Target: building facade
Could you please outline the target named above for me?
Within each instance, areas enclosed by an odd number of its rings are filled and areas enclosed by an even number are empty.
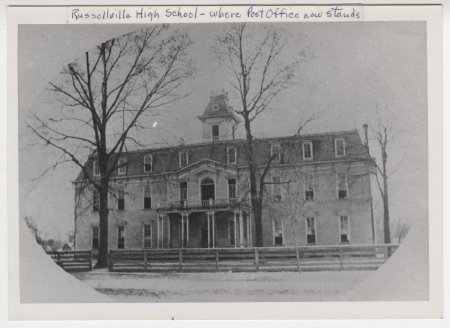
[[[249,199],[249,174],[245,140],[234,138],[239,119],[228,104],[227,95],[211,96],[209,103],[201,116],[203,143],[121,153],[118,170],[111,181],[111,192],[109,196],[109,249],[166,248],[250,247],[255,245],[255,224]],[[267,167],[267,174],[263,182],[263,246],[322,245],[333,245],[342,243],[365,244],[374,243],[375,229],[373,218],[370,173],[370,158],[357,130],[286,137],[254,139],[255,152],[261,173]],[[81,173],[73,183],[76,189],[75,220],[75,249],[97,249],[99,244],[99,198],[95,190],[86,185],[86,178]],[[98,165],[93,155],[86,163],[87,170],[95,180],[99,176]]]

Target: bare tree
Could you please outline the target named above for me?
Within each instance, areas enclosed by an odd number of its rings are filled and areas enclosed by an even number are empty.
[[[388,182],[389,176],[394,172],[388,173],[387,166],[388,156],[387,152],[388,148],[388,144],[390,140],[390,131],[391,129],[389,125],[383,123],[379,115],[378,116],[378,123],[376,129],[374,130],[375,138],[380,148],[381,156],[381,165],[373,161],[373,165],[376,167],[377,171],[381,177],[381,181],[377,174],[375,175],[379,191],[382,198],[383,206],[383,221],[384,239],[384,243],[389,244],[391,241],[390,225],[389,202]]]
[[[218,38],[214,49],[220,62],[230,73],[229,83],[235,92],[239,95],[240,107],[236,112],[243,118],[246,137],[246,154],[249,167],[251,205],[255,223],[256,241],[256,246],[263,247],[262,218],[262,212],[264,189],[264,181],[273,158],[269,155],[265,163],[259,163],[255,153],[255,138],[252,131],[252,122],[262,113],[268,109],[275,98],[281,92],[289,85],[293,83],[294,73],[302,54],[298,54],[293,61],[286,64],[282,62],[281,58],[287,42],[275,28],[269,28],[263,33],[245,24],[234,24],[225,32],[224,36]],[[259,167],[263,167],[262,172]]]
[[[108,251],[108,196],[111,179],[118,167],[128,163],[119,163],[119,157],[128,144],[142,146],[135,134],[141,129],[145,128],[143,121],[144,116],[153,114],[156,109],[180,98],[174,91],[192,74],[193,70],[186,51],[191,44],[190,37],[178,30],[172,30],[166,25],[154,25],[140,31],[106,41],[92,51],[86,51],[84,59],[68,64],[61,73],[65,80],[60,83],[50,83],[50,90],[61,104],[60,110],[52,117],[44,117],[35,113],[32,122],[27,122],[28,126],[44,147],[52,147],[60,152],[60,156],[54,166],[67,162],[75,163],[82,171],[83,178],[88,182],[89,186],[98,192],[99,198],[100,241],[97,268],[106,267]],[[95,159],[98,176],[93,175],[93,163]],[[90,160],[85,166],[85,158],[90,155]]]

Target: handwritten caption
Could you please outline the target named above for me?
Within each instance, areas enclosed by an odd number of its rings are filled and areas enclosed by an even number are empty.
[[[69,8],[67,23],[124,22],[134,23],[157,22],[176,22],[227,21],[319,21],[325,21],[329,20],[334,21],[363,20],[362,8],[357,6],[342,6],[335,5],[331,6],[291,6],[287,7],[275,6],[238,6],[234,7],[186,6],[158,7],[73,7]]]

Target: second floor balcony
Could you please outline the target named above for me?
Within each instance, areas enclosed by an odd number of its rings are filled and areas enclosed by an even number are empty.
[[[173,211],[196,210],[220,210],[238,208],[243,206],[248,208],[248,204],[245,200],[241,200],[236,198],[232,198],[230,199],[219,199],[197,200],[181,200],[173,202],[164,202],[158,203],[157,210],[160,211]]]

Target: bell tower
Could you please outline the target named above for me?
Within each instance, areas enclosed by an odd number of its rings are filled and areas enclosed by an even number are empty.
[[[217,142],[223,140],[227,140],[234,139],[234,131],[236,126],[240,121],[233,109],[228,103],[228,97],[227,93],[223,92],[219,94],[211,94],[209,102],[202,115],[198,117],[202,122],[202,135],[204,141]]]

